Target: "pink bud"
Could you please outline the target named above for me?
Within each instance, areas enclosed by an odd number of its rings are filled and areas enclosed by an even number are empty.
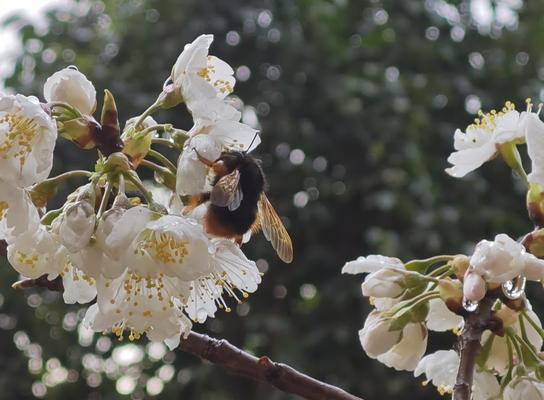
[[[477,302],[483,299],[486,293],[486,283],[483,278],[479,275],[468,270],[464,277],[463,292],[465,298],[470,301]]]

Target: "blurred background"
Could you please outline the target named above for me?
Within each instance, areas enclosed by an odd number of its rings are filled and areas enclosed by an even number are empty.
[[[226,339],[252,353],[271,357],[369,400],[406,398],[439,399],[438,393],[408,372],[392,371],[363,354],[357,334],[370,307],[360,295],[361,277],[340,275],[344,261],[375,252],[407,259],[446,253],[470,252],[475,242],[505,231],[515,238],[531,229],[524,206],[524,193],[503,163],[494,161],[461,181],[444,174],[456,127],[466,127],[479,109],[500,108],[506,99],[523,106],[527,96],[538,102],[544,100],[544,51],[544,2],[513,0],[403,0],[229,0],[100,0],[0,0],[0,13],[3,23],[0,39],[0,88],[43,98],[42,87],[48,75],[73,63],[93,81],[99,93],[106,87],[114,93],[123,120],[141,113],[156,97],[182,47],[202,33],[216,34],[211,52],[234,66],[244,122],[261,129],[263,142],[257,152],[263,161],[270,185],[269,197],[284,217],[294,241],[295,259],[293,265],[282,265],[261,235],[244,248],[265,275],[261,289],[231,314],[221,314],[195,330]],[[40,291],[17,292],[9,288],[17,274],[6,265],[0,272],[0,399],[252,399],[280,400],[293,398],[271,388],[225,374],[221,369],[182,353],[170,352],[161,344],[117,342],[110,336],[94,335],[80,326],[85,307],[64,305],[57,294]],[[54,173],[66,168],[89,167],[93,157],[60,140]],[[159,121],[171,121],[181,128],[189,128],[189,117],[181,107],[156,115]],[[433,334],[428,351],[453,344],[452,334]]]

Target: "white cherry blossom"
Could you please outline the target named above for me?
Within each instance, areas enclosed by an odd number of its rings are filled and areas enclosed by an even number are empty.
[[[467,127],[466,132],[457,129],[454,135],[454,147],[456,151],[452,153],[448,158],[448,162],[454,166],[446,169],[447,173],[454,177],[460,178],[479,167],[487,161],[493,158],[497,153],[497,147],[502,144],[516,140],[523,140],[525,133],[524,126],[524,120],[519,112],[515,110],[513,103],[507,102],[504,107],[500,112],[492,112],[485,114],[481,113],[475,123]]]
[[[85,324],[95,331],[100,332],[110,330],[121,339],[126,334],[130,340],[135,340],[145,333],[151,341],[166,341],[171,349],[177,347],[181,335],[187,336],[192,326],[190,320],[183,314],[180,303],[179,298],[186,298],[189,292],[189,285],[176,278],[168,277],[162,277],[154,282],[142,278],[126,270],[123,274],[113,280],[98,278],[97,283],[98,298],[96,304],[90,307],[85,317]]]
[[[80,72],[74,67],[68,67],[56,72],[48,78],[44,86],[44,96],[47,102],[64,102],[76,108],[84,115],[92,115],[96,108],[96,91],[92,83],[87,79],[85,75]]]
[[[209,56],[209,48],[213,40],[213,35],[201,35],[191,43],[186,45],[173,67],[171,76],[175,89],[180,91],[186,103],[190,103],[205,98],[212,98],[216,97],[223,98],[232,92],[235,82],[233,69],[225,62],[214,56]]]
[[[23,188],[44,180],[50,173],[52,166],[54,149],[57,136],[57,130],[55,124],[41,107],[37,99],[23,96],[19,95],[0,95],[0,171],[2,171],[2,180],[12,186]]]
[[[498,234],[493,241],[483,240],[477,244],[476,248],[470,260],[470,266],[469,271],[477,274],[483,277],[486,282],[497,283],[502,283],[515,278],[522,273],[525,267],[525,249],[523,245],[515,241],[505,234]]]
[[[446,351],[441,350],[424,357],[420,360],[414,372],[415,377],[425,374],[426,378],[436,387],[440,394],[452,393],[460,361],[458,354],[453,350]],[[499,383],[496,378],[491,374],[477,369],[474,376],[473,391],[473,400],[487,400],[499,394],[500,389]]]

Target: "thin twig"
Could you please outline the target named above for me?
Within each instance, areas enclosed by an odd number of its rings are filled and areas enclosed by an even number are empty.
[[[465,326],[460,339],[460,364],[454,388],[453,400],[471,400],[474,371],[477,357],[481,349],[481,338],[484,330],[490,327],[491,319],[491,312],[494,301],[493,299],[486,297],[479,304],[477,309],[465,318]]]
[[[180,350],[194,355],[200,358],[211,362],[223,368],[229,373],[251,379],[255,381],[268,384],[286,393],[294,394],[309,400],[362,400],[361,398],[354,396],[339,388],[322,382],[302,373],[287,365],[274,362],[265,356],[258,358],[236,347],[225,340],[218,340],[202,334],[191,332],[187,338],[182,340],[179,347]]]

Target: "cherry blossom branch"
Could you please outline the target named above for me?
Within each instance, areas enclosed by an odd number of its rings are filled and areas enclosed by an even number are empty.
[[[453,400],[471,400],[474,371],[477,357],[481,349],[481,338],[484,330],[490,327],[491,323],[491,310],[495,300],[486,296],[479,304],[477,309],[465,318],[465,325],[459,341],[460,349],[460,363],[454,388]]]
[[[362,400],[361,398],[350,394],[339,388],[320,381],[300,372],[285,364],[274,362],[265,356],[258,358],[236,347],[223,339],[219,340],[197,332],[191,332],[187,338],[181,340],[179,350],[193,355],[203,360],[207,360],[219,366],[231,374],[241,376],[259,382],[268,384],[286,393],[294,394],[309,400]],[[13,288],[24,289],[39,287],[54,291],[63,291],[62,279],[59,277],[50,281],[45,275],[35,279],[24,279],[13,284]],[[6,243],[0,240],[0,255],[5,256]]]
[[[187,338],[181,341],[179,349],[220,366],[229,373],[251,379],[255,381],[268,384],[286,393],[294,394],[309,400],[362,400],[361,398],[354,396],[339,388],[322,382],[302,373],[287,365],[274,362],[265,356],[258,358],[234,346],[224,339],[220,340],[199,333],[191,332]]]

